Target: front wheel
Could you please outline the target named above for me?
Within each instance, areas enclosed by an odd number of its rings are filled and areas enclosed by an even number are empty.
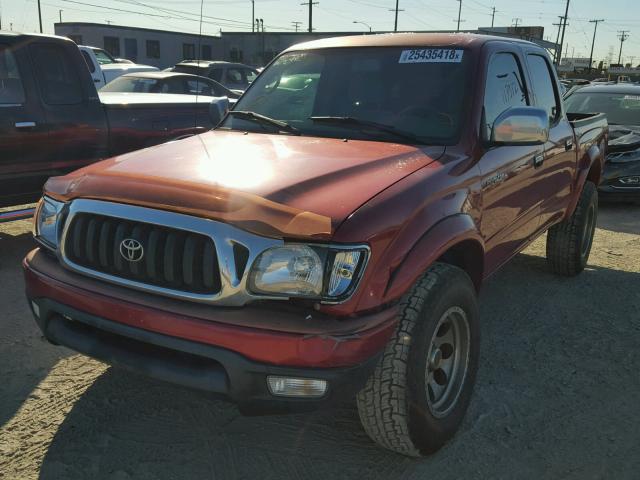
[[[547,262],[554,273],[565,276],[574,276],[582,272],[587,264],[593,241],[596,226],[598,207],[598,196],[596,186],[591,182],[586,182],[575,210],[571,217],[552,227],[548,230],[546,249]]]
[[[472,281],[462,269],[446,264],[434,264],[401,302],[398,326],[379,363],[364,388],[357,396],[358,410],[364,429],[373,440],[383,447],[408,456],[419,456],[435,452],[453,436],[461,423],[469,403],[478,366],[479,348],[479,317],[475,290]]]

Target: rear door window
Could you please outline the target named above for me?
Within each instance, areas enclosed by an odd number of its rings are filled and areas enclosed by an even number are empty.
[[[15,58],[9,46],[4,44],[0,44],[0,104],[23,104],[25,101],[25,94]]]
[[[560,111],[559,98],[554,87],[555,81],[552,76],[548,62],[543,56],[535,54],[528,54],[529,69],[531,77],[532,86],[536,101],[536,106],[542,108],[548,112],[550,123],[555,123],[559,116]]]
[[[95,73],[95,66],[90,56],[87,52],[83,50],[81,52],[85,61],[90,72],[91,73]]]
[[[65,105],[78,104],[82,102],[82,93],[80,81],[74,65],[62,46],[50,44],[35,44],[30,47],[33,64],[36,71],[36,76],[42,95],[43,101],[49,105]]]
[[[212,68],[210,71],[208,76],[214,80],[220,82],[222,81],[222,77],[223,71],[221,68]]]
[[[226,74],[226,83],[231,84],[239,85],[243,85],[247,84],[242,70],[237,68],[228,68]]]
[[[257,72],[251,69],[245,69],[244,71],[246,80],[249,84],[253,82],[257,76]]]
[[[484,102],[484,120],[483,131],[485,139],[489,139],[494,123],[498,116],[508,109],[513,107],[528,106],[528,100],[521,67],[519,61],[513,53],[498,53],[491,58],[488,70]]]

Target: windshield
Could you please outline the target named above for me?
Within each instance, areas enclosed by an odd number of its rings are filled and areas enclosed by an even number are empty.
[[[376,123],[417,139],[415,143],[448,144],[455,143],[464,114],[468,65],[470,60],[463,50],[434,48],[426,49],[392,48],[341,48],[337,49],[288,53],[280,57],[256,79],[252,86],[239,101],[234,110],[252,112],[287,123],[304,135],[397,141],[399,136],[379,128],[369,128],[363,123]],[[251,131],[273,131],[269,126],[238,115],[227,116],[222,128]],[[343,119],[364,121],[329,121]]]
[[[107,52],[104,50],[96,48],[92,48],[93,51],[99,64],[102,65],[116,63],[115,59]]]
[[[632,94],[619,93],[591,92],[576,92],[565,99],[565,104],[567,112],[572,113],[605,113],[609,124],[630,125],[640,125],[640,93],[636,95]]]
[[[158,83],[158,79],[142,78],[118,77],[100,89],[104,92],[128,92],[147,93],[152,92],[159,93]]]

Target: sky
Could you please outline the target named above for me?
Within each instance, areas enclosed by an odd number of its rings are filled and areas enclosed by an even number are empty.
[[[59,21],[60,14],[65,22],[96,22],[198,33],[199,24],[200,0],[41,0],[44,33],[53,33],[53,23]],[[588,20],[604,19],[598,26],[594,55],[595,60],[603,60],[610,56],[616,64],[620,48],[619,31],[626,30],[629,38],[623,43],[622,62],[640,64],[640,0],[570,0],[565,49],[569,57],[589,57],[594,27]],[[496,7],[495,26],[510,26],[516,22],[520,25],[545,27],[545,39],[555,41],[559,27],[553,26],[565,12],[566,0],[462,0],[461,29],[473,29],[490,26],[492,9]],[[388,31],[393,29],[395,0],[312,0],[320,2],[313,9],[313,28],[322,31],[365,31],[369,28],[355,20],[370,25],[373,30]],[[398,30],[455,30],[459,5],[458,0],[398,0],[400,8],[398,23]],[[204,0],[203,13],[204,17],[203,34],[217,34],[221,31],[248,31],[251,27],[251,0]],[[264,19],[266,31],[291,31],[295,29],[293,22],[300,22],[299,29],[308,29],[308,7],[300,4],[307,0],[255,0],[255,17]],[[27,32],[38,31],[37,0],[0,0],[1,28]]]

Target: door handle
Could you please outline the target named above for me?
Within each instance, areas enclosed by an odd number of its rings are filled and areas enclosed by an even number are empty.
[[[570,139],[565,142],[565,151],[568,151],[572,149],[573,147],[573,141],[574,140]]]
[[[536,168],[542,165],[544,161],[544,154],[541,153],[534,156],[533,163],[534,167]]]
[[[99,83],[102,81],[99,79],[94,79],[94,81],[93,79],[94,83]]]
[[[24,122],[16,122],[15,124],[15,128],[22,129],[33,128],[36,126],[36,122],[32,121],[26,121]]]

